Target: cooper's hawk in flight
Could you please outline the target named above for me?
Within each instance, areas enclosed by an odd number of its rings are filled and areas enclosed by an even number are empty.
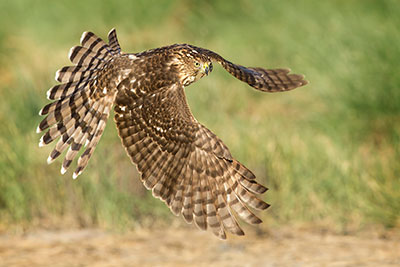
[[[194,118],[186,101],[184,88],[211,72],[213,68],[212,62],[217,62],[235,77],[258,90],[266,92],[288,91],[307,84],[302,75],[289,74],[290,69],[276,69],[248,68],[231,63],[212,51],[186,44],[176,44],[138,53],[122,53],[114,29],[108,35],[108,44],[91,32],[82,33],[81,46],[72,47],[68,56],[75,65],[64,67],[57,71],[55,78],[60,83],[47,91],[47,98],[53,101],[40,110],[40,115],[47,115],[38,127],[37,132],[48,130],[42,137],[39,146],[46,145],[59,138],[48,159],[48,163],[52,162],[69,147],[62,165],[61,174],[65,172],[83,146],[85,151],[79,156],[73,178],[77,177],[85,168],[104,130],[110,111],[114,105],[115,120],[123,146],[140,173],[145,187],[152,190],[153,195],[164,201],[175,215],[182,214],[187,222],[194,222],[201,229],[209,229],[220,238],[226,239],[225,230],[237,235],[244,235],[234,214],[247,223],[256,224],[262,222],[250,209],[265,210],[269,205],[255,195],[265,193],[267,188],[256,182],[254,174],[231,156],[229,150],[219,138]]]

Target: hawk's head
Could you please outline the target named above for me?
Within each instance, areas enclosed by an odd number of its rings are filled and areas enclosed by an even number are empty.
[[[187,86],[203,77],[203,76],[207,75],[212,71],[213,67],[211,59],[198,51],[197,51],[196,47],[188,45],[181,45],[179,49],[176,50],[176,58],[174,58],[174,63],[173,63],[178,70],[178,75],[180,78],[181,83],[185,86]]]

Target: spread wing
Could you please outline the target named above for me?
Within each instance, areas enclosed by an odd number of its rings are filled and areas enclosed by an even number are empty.
[[[115,119],[122,142],[132,162],[136,164],[145,187],[152,190],[153,195],[163,200],[175,215],[182,214],[187,222],[194,222],[201,229],[211,229],[213,233],[222,239],[226,239],[225,230],[237,235],[244,235],[234,215],[251,224],[257,224],[262,222],[248,207],[260,210],[266,209],[269,205],[255,196],[264,193],[267,189],[255,181],[255,176],[245,167],[233,158],[228,149],[218,137],[194,119],[187,104],[183,86],[176,84],[168,85],[150,93],[140,89],[140,83],[134,79],[126,79],[119,84],[119,92],[116,99]]]
[[[198,48],[203,54],[208,56],[214,61],[219,63],[226,70],[232,75],[238,79],[248,84],[254,88],[261,91],[268,92],[273,92],[288,91],[308,84],[308,81],[304,80],[304,75],[294,74],[290,74],[291,69],[266,69],[258,67],[246,67],[239,65],[233,63],[225,59],[221,56],[214,52],[203,48]]]

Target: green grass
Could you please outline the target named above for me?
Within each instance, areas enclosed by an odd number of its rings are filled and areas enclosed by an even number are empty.
[[[305,74],[310,82],[308,86],[290,92],[278,94],[263,94],[234,79],[220,68],[187,89],[188,100],[197,119],[214,131],[230,148],[233,155],[255,172],[259,179],[270,188],[265,198],[273,206],[262,217],[278,224],[308,223],[328,225],[336,230],[357,229],[372,225],[400,228],[400,29],[400,4],[396,1],[187,1],[115,1],[106,3],[94,1],[2,1],[0,7],[0,55],[0,227],[44,225],[67,220],[82,226],[130,226],[160,218],[171,218],[168,209],[141,186],[138,175],[121,146],[112,119],[86,170],[77,181],[72,181],[70,171],[64,177],[59,174],[60,160],[48,166],[45,161],[51,148],[38,148],[39,135],[34,132],[41,118],[36,114],[46,102],[45,91],[54,84],[53,75],[58,68],[68,64],[67,53],[69,48],[78,44],[81,32],[91,30],[104,38],[111,28],[116,27],[123,51],[134,52],[177,42],[186,42],[214,50],[233,62],[248,66],[289,67],[295,72]]]

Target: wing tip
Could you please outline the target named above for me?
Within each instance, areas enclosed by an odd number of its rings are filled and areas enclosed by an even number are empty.
[[[221,231],[218,231],[217,233],[213,233],[221,240],[226,240],[227,238],[225,231],[221,229]]]
[[[84,31],[81,36],[80,41],[80,43],[83,47],[83,42],[87,35],[87,34],[91,33],[87,31]]]
[[[75,53],[74,52],[77,48],[78,50],[80,46],[75,46],[71,47],[68,53],[68,57],[73,64],[74,62],[74,58],[77,56],[73,54]]]
[[[55,80],[58,82],[60,82],[60,73],[61,69],[60,69],[56,71],[55,76]]]
[[[62,175],[66,173],[67,169],[63,166],[62,166],[60,171]]]
[[[299,87],[304,86],[310,83],[309,82],[308,80],[305,80],[306,76],[302,74],[288,74],[288,77],[294,78],[295,81],[297,81],[296,86]]]
[[[302,74],[303,78],[303,79],[300,86],[304,86],[310,83],[308,80],[305,80],[305,76],[303,75]]]
[[[239,236],[245,236],[245,232],[241,229],[238,229],[241,231],[237,231],[235,234]]]
[[[46,145],[43,139],[43,135],[40,139],[39,144],[38,143],[39,147],[44,147]]]
[[[51,164],[54,160],[55,159],[50,156],[52,155],[48,156],[47,160],[47,164]]]
[[[110,36],[112,34],[116,34],[116,28],[114,27],[108,32],[108,36]]]
[[[251,222],[249,222],[249,224],[256,225],[261,224],[263,221],[258,217],[256,215],[254,219],[253,217]]]
[[[46,92],[46,96],[48,100],[53,100],[51,97],[51,92],[53,87],[51,88]],[[42,113],[43,108],[41,111]],[[40,115],[42,115],[41,113]],[[57,73],[56,74],[57,76]]]

